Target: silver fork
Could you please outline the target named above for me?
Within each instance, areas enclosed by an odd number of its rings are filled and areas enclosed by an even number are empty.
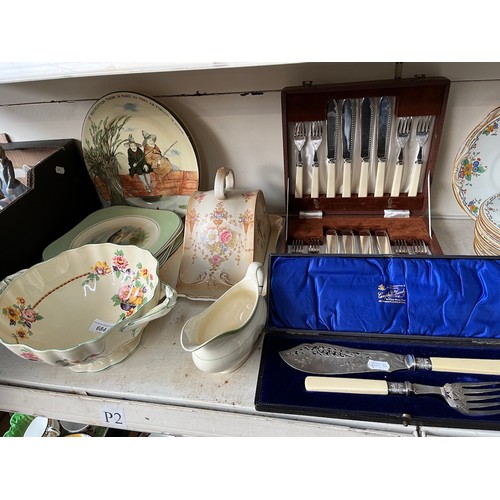
[[[394,241],[394,253],[397,254],[403,255],[404,254],[409,254],[408,247],[406,241],[401,239],[399,239]]]
[[[428,246],[425,241],[421,240],[415,240],[413,243],[413,250],[415,254],[420,255],[428,255],[429,253]]]
[[[317,151],[322,141],[323,129],[323,122],[319,121],[312,121],[311,126],[310,137],[314,152],[312,167],[311,197],[312,198],[318,198],[319,194],[319,164],[317,156]]]
[[[299,239],[297,240],[293,240],[292,243],[291,249],[292,253],[303,253],[303,241]]]
[[[419,188],[421,171],[423,163],[422,156],[422,150],[429,137],[432,116],[427,116],[425,117],[421,117],[418,121],[416,129],[416,140],[419,148],[416,160],[411,173],[410,182],[408,193],[408,196],[416,196]]]
[[[403,117],[399,119],[397,135],[397,142],[400,149],[399,156],[395,168],[391,192],[391,196],[400,196],[401,183],[404,167],[404,149],[407,143],[411,133],[412,117]]]
[[[315,254],[320,253],[321,241],[318,239],[312,239],[309,244],[308,247],[308,253],[313,254]]]
[[[297,150],[296,172],[295,173],[296,176],[295,181],[295,198],[303,198],[303,172],[302,149],[306,141],[306,126],[304,122],[296,122],[294,129],[294,143]]]

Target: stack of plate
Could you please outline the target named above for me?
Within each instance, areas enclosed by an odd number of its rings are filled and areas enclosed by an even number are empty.
[[[184,226],[180,217],[174,212],[166,210],[157,210],[137,207],[116,205],[108,207],[94,212],[68,232],[45,248],[42,259],[47,260],[67,250],[88,244],[103,243],[111,243],[127,245],[134,245],[150,251],[158,261],[160,268],[182,243]]]
[[[500,255],[500,193],[487,198],[480,206],[474,227],[474,243],[473,241],[474,251],[479,255]]]

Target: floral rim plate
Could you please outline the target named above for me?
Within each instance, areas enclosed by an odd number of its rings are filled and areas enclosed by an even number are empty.
[[[128,206],[112,206],[97,211],[91,214],[75,227],[45,248],[42,256],[45,261],[66,250],[79,247],[87,244],[110,243],[125,245],[135,245],[149,251],[156,257],[160,255],[176,242],[183,229],[182,221],[178,215],[172,211],[148,209]]]
[[[174,211],[184,216],[190,195],[198,190],[199,178],[199,169],[197,153],[193,142],[187,130],[173,114],[162,103],[141,94],[126,91],[108,94],[97,101],[90,109],[84,121],[82,132],[82,146],[85,163],[92,179],[101,197],[112,205],[128,205]]]
[[[498,175],[500,167],[500,137],[499,133],[500,107],[492,111],[470,134],[455,159],[452,184],[455,196],[462,209],[473,219],[477,218],[481,204],[489,197],[494,194],[500,192],[500,175]]]

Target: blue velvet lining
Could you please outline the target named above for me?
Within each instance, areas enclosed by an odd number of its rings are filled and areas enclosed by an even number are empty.
[[[500,300],[500,259],[484,257],[380,257],[323,255],[319,256],[272,255],[270,259],[268,330],[285,329],[328,332],[362,332],[449,337],[469,337],[500,338],[499,310]]]

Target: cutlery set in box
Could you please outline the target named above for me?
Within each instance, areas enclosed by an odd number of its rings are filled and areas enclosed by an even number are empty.
[[[324,85],[284,89],[282,94],[285,168],[288,213],[285,251],[271,255],[268,264],[268,313],[254,406],[260,411],[300,414],[388,423],[500,430],[500,328],[498,320],[500,260],[492,256],[444,256],[432,231],[428,210],[430,189],[444,119],[449,83],[444,77],[334,85]]]
[[[439,244],[434,237],[429,219],[429,204],[430,187],[437,157],[450,83],[446,78],[415,78],[394,80],[285,88],[282,92],[283,132],[288,215],[287,240],[289,244],[294,240],[325,239],[328,230],[387,230],[391,241],[401,239],[408,241],[423,240],[434,254],[442,253]]]

